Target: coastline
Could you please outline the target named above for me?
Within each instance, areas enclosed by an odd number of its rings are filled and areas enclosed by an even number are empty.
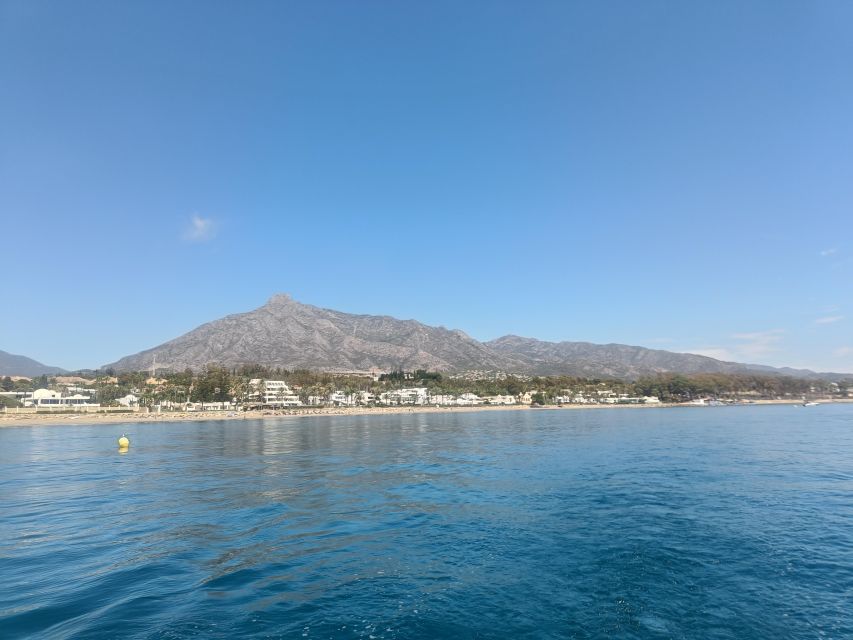
[[[710,408],[706,405],[694,405],[682,403],[660,403],[656,404],[621,404],[571,405],[536,407],[520,405],[453,407],[414,406],[376,407],[323,407],[285,410],[255,410],[242,412],[214,411],[151,413],[92,413],[82,412],[71,414],[32,414],[0,413],[0,428],[30,426],[109,425],[127,423],[141,424],[150,423],[215,421],[268,420],[323,416],[342,416],[387,415],[421,413],[464,413],[490,411],[567,411],[579,410],[681,408]],[[752,402],[725,406],[792,405],[802,404],[800,400],[756,400]],[[853,403],[853,399],[819,399],[819,404],[840,404]]]

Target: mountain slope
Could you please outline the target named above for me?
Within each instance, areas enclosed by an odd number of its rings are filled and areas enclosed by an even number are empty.
[[[56,367],[45,365],[33,359],[20,355],[16,355],[0,350],[0,376],[14,375],[30,377],[45,375],[50,375],[64,373],[63,369]]]
[[[508,335],[485,343],[487,347],[507,357],[523,364],[527,370],[542,375],[571,375],[585,377],[600,377],[604,376],[628,379],[659,373],[673,373],[692,374],[703,373],[781,375],[808,378],[842,379],[846,374],[828,373],[818,373],[808,370],[774,367],[722,361],[702,355],[672,352],[619,344],[596,344],[584,342],[550,342]]]
[[[400,320],[386,316],[354,315],[302,304],[285,295],[275,295],[263,306],[251,312],[229,316],[201,326],[180,337],[152,349],[123,358],[110,366],[119,371],[149,369],[156,355],[157,366],[174,370],[199,367],[212,363],[228,366],[247,364],[330,370],[404,369],[409,370],[421,368],[438,371],[480,369],[505,370],[519,366],[513,360],[497,354],[462,332],[428,326],[413,320]]]
[[[653,373],[676,372],[687,374],[696,373],[743,373],[748,366],[724,362],[700,355],[677,353],[618,344],[601,345],[584,342],[549,342],[509,335],[485,343],[489,348],[521,362],[529,369],[543,375],[608,376],[623,378],[632,378]]]

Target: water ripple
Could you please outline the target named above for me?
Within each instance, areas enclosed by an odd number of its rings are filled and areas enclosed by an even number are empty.
[[[853,496],[853,406],[822,406],[806,412],[784,407],[711,408],[707,410],[559,411],[312,418],[296,420],[2,429],[0,433],[0,627],[3,638],[613,638],[853,638]],[[122,431],[131,435],[131,452],[119,457],[113,443]]]

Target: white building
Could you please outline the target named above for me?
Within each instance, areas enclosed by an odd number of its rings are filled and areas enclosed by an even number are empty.
[[[483,400],[475,394],[471,393],[462,393],[457,400],[457,405],[462,406],[476,406],[482,404]]]
[[[33,392],[31,398],[24,404],[30,404],[35,407],[54,408],[99,407],[98,402],[93,402],[91,396],[86,396],[79,394],[64,396],[59,392],[47,389],[38,389]]]
[[[429,396],[427,388],[406,388],[382,393],[379,400],[382,404],[395,406],[398,405],[425,405],[429,403]]]
[[[357,404],[358,398],[355,393],[348,394],[338,391],[330,393],[328,400],[329,404],[336,406],[354,406]]]
[[[33,392],[29,391],[1,391],[0,396],[1,396],[13,399],[25,404],[30,401],[33,396]],[[32,404],[31,402],[28,404]]]
[[[137,407],[139,404],[139,398],[135,395],[131,393],[121,398],[116,399],[116,401],[119,405],[124,406],[129,408],[133,407]]]
[[[254,390],[248,397],[250,402],[270,407],[303,406],[299,398],[284,381],[253,379],[249,383]]]
[[[496,395],[494,396],[489,396],[484,398],[485,402],[491,405],[513,405],[517,403],[516,398],[511,395]]]

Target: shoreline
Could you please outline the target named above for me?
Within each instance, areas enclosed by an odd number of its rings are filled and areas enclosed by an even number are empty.
[[[527,405],[517,405],[453,407],[417,406],[383,407],[324,407],[286,410],[215,411],[152,413],[102,413],[28,414],[0,413],[0,428],[31,426],[61,426],[84,425],[91,426],[130,423],[149,423],[260,420],[275,420],[283,418],[298,418],[324,416],[390,415],[420,413],[466,413],[488,411],[545,411],[621,409],[692,408],[711,408],[707,405],[693,405],[685,403],[660,403],[656,404],[608,404],[551,406],[535,407]],[[751,402],[726,405],[721,406],[798,405],[803,403],[799,400],[756,400]],[[817,401],[821,404],[842,404],[853,403],[853,399],[826,399]]]

